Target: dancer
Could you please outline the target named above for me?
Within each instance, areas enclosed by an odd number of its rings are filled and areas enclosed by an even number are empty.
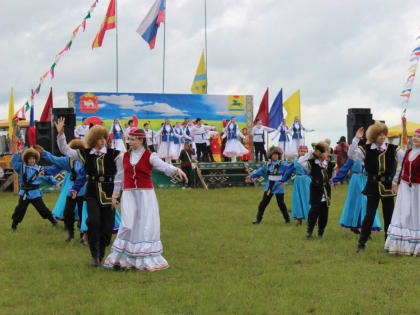
[[[171,163],[171,160],[175,160],[178,159],[178,154],[177,149],[174,142],[174,129],[171,125],[170,119],[165,119],[165,122],[160,130],[156,134],[156,136],[161,136],[161,142],[159,146],[158,153],[159,157],[165,160],[167,163]]]
[[[215,128],[214,126],[204,126],[201,118],[197,118],[195,121],[197,125],[191,125],[189,128],[194,144],[195,143],[197,151],[197,160],[201,162],[209,162],[207,153],[206,155],[207,150],[206,139],[206,130],[211,130]]]
[[[133,119],[130,119],[126,125],[123,127],[127,127],[124,130],[124,134],[125,146],[127,149],[127,151],[129,147],[129,143],[128,138],[130,130],[134,127],[134,123]]]
[[[413,146],[407,150],[406,154],[402,160],[402,168],[396,172],[393,183],[393,188],[394,192],[398,191],[397,196],[396,203],[391,223],[388,230],[388,234],[385,245],[385,250],[390,254],[396,254],[416,256],[420,256],[420,129],[416,129],[414,133],[412,139]]]
[[[290,129],[293,131],[292,138],[292,140],[290,144],[290,154],[293,155],[297,155],[298,153],[298,148],[306,143],[303,142],[305,142],[302,135],[302,131],[311,132],[315,130],[313,130],[305,129],[301,123],[299,118],[296,116],[293,123],[292,124]]]
[[[193,153],[192,144],[188,142],[184,142],[184,148],[181,152],[179,157],[181,164],[181,169],[186,175],[188,179],[188,182],[184,182],[184,184],[183,188],[192,188],[194,183],[193,176]]]
[[[74,132],[74,136],[76,139],[80,139],[82,140],[84,139],[86,134],[89,130],[89,127],[86,116],[83,118],[82,119],[82,123],[76,127],[75,128]]]
[[[13,169],[19,174],[19,183],[20,187],[19,194],[19,201],[12,216],[12,221],[11,230],[16,232],[18,224],[24,219],[29,203],[33,205],[43,219],[48,219],[54,227],[58,224],[58,223],[53,216],[45,204],[42,198],[42,193],[39,187],[42,179],[43,180],[52,185],[56,186],[59,191],[60,185],[58,181],[51,176],[45,176],[45,170],[36,164],[39,162],[40,156],[39,152],[32,148],[30,148],[25,150],[21,157],[22,150],[18,150],[12,157],[11,162]]]
[[[268,152],[269,161],[265,162],[261,167],[250,174],[248,178],[252,179],[268,175],[268,180],[266,183],[264,190],[263,198],[259,205],[256,219],[252,224],[260,224],[262,220],[266,208],[274,194],[276,197],[279,208],[282,213],[286,223],[290,223],[290,219],[287,208],[284,201],[285,184],[280,182],[283,174],[291,164],[281,160],[283,153],[279,147],[271,146]]]
[[[55,124],[58,133],[57,138],[57,143],[61,153],[84,164],[87,181],[85,199],[86,197],[88,215],[87,220],[89,246],[92,258],[92,264],[95,268],[100,265],[105,253],[105,249],[109,245],[114,225],[114,220],[115,214],[112,205],[112,194],[114,186],[114,179],[117,169],[116,163],[122,163],[122,154],[117,150],[106,147],[109,135],[108,131],[105,127],[98,125],[92,127],[86,136],[85,143],[87,148],[77,150],[71,149],[66,142],[64,131],[64,125],[65,119],[60,117]]]
[[[243,161],[252,161],[253,158],[252,153],[252,149],[253,143],[251,137],[251,135],[247,132],[247,128],[243,128],[242,130],[242,134],[243,134],[245,138],[241,141],[244,146],[248,151],[248,153],[239,157],[240,160]]]
[[[280,125],[274,133],[274,137],[275,136],[280,133],[280,135],[278,141],[278,146],[283,150],[285,158],[286,158],[290,156],[290,141],[289,137],[290,129],[287,125],[285,119],[283,119],[281,124]]]
[[[328,219],[329,205],[330,207],[331,192],[330,181],[333,176],[335,165],[335,163],[331,162],[329,156],[330,153],[328,144],[324,142],[319,142],[314,147],[314,152],[310,151],[299,158],[298,162],[309,174],[311,178],[310,191],[310,203],[311,207],[308,214],[307,229],[306,237],[311,238],[316,223],[318,220],[318,237],[323,238]]]
[[[108,268],[120,268],[129,269],[134,268],[142,270],[154,271],[164,269],[169,267],[168,263],[161,255],[163,251],[160,235],[160,223],[158,202],[153,188],[152,175],[152,169],[156,168],[169,176],[177,175],[187,182],[187,177],[180,169],[162,161],[157,154],[149,151],[145,142],[146,135],[142,129],[130,131],[130,151],[124,154],[124,158],[117,161],[117,174],[115,178],[112,199],[113,207],[117,207],[119,195],[122,189],[121,202],[121,210],[122,216],[121,225],[116,238],[112,246],[111,251],[105,261],[104,266]]]
[[[288,169],[283,176],[281,182],[285,183],[289,180],[293,173],[295,174],[295,178],[293,183],[292,200],[292,219],[297,220],[299,225],[301,225],[303,220],[308,220],[308,215],[310,208],[310,201],[309,203],[311,178],[310,178],[308,173],[298,162],[300,157],[305,156],[308,152],[308,148],[305,146],[300,146],[298,152],[298,158],[295,159],[293,163]]]
[[[255,153],[255,160],[258,161],[267,161],[267,154],[264,145],[265,144],[264,137],[264,131],[267,131],[268,133],[276,131],[277,130],[269,127],[267,127],[262,125],[262,123],[261,119],[257,118],[255,121],[255,125],[252,130],[252,137]]]
[[[239,157],[248,153],[249,152],[242,144],[237,138],[238,136],[245,140],[245,136],[240,132],[239,127],[236,122],[236,117],[232,116],[230,120],[226,127],[223,131],[224,131],[222,138],[226,137],[227,140],[223,154],[224,155],[231,158],[231,161],[234,162],[236,161],[236,157]]]
[[[124,142],[125,142],[124,135],[124,131],[120,123],[118,118],[115,118],[112,124],[110,130],[110,132],[112,135],[111,149],[115,149],[121,152],[126,152],[126,148]]]
[[[61,192],[67,196],[63,205],[64,210],[60,218],[64,219],[65,228],[68,232],[68,235],[65,241],[70,242],[74,237],[75,208],[77,204],[77,212],[79,223],[79,229],[81,224],[83,204],[86,188],[86,175],[83,164],[75,159],[75,161],[66,156],[62,157],[54,156],[49,152],[44,150],[43,146],[37,145],[35,147],[38,152],[41,153],[41,157],[46,161],[54,165],[55,167],[48,169],[46,173],[56,174],[64,170],[68,172],[65,179],[63,186],[70,188],[66,191]],[[84,149],[84,141],[79,139],[74,139],[69,142],[69,148],[76,150]],[[57,217],[58,208],[54,207],[53,213]],[[80,241],[83,242],[83,233],[80,233]]]
[[[367,130],[366,134],[367,142],[359,145],[360,140],[364,134],[364,127],[358,129],[349,149],[349,158],[360,161],[364,161],[365,168],[368,174],[366,185],[363,191],[367,196],[367,206],[366,215],[362,224],[362,228],[356,252],[365,251],[365,245],[369,238],[372,226],[379,202],[382,201],[385,237],[386,238],[389,224],[390,224],[394,207],[394,198],[395,194],[392,190],[392,181],[396,170],[397,160],[403,160],[404,152],[395,145],[386,143],[385,142],[388,131],[387,125],[379,122],[374,122]],[[406,123],[403,118],[403,132],[406,133]]]
[[[185,137],[183,129],[181,128],[181,124],[180,122],[176,122],[174,129],[174,142],[178,158],[177,156],[177,160],[179,157],[180,152],[183,150],[185,141]]]
[[[351,169],[352,173],[349,184],[347,196],[341,217],[339,223],[342,228],[350,229],[354,234],[360,234],[360,230],[366,213],[367,197],[362,193],[367,181],[367,174],[361,161],[353,161],[352,159],[348,159],[346,163],[341,168],[333,179],[333,183],[337,183],[345,179],[349,170]],[[378,232],[383,230],[382,229],[378,213],[376,213],[374,221],[370,231]]]

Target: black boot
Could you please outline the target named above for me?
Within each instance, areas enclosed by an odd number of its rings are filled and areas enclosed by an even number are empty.
[[[11,231],[14,232],[18,229],[17,228],[18,223],[14,221],[13,220],[11,227]]]
[[[51,223],[54,228],[58,226],[58,221],[54,218],[50,220]]]
[[[364,252],[365,250],[365,246],[366,245],[362,244],[359,243],[357,247],[357,251],[356,251],[357,253]]]
[[[312,235],[314,227],[313,225],[309,225],[308,223],[307,229],[306,238],[312,238]]]
[[[95,256],[92,256],[92,265],[93,267],[97,267],[100,266],[100,262],[99,257]]]
[[[68,234],[68,235],[65,241],[68,242],[70,242],[74,237],[74,233],[73,231],[69,231]]]
[[[319,229],[318,234],[318,238],[321,238],[321,240],[324,236],[323,237],[324,231],[320,231]]]

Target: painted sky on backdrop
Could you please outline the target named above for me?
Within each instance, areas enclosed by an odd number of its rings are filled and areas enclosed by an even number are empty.
[[[317,1],[307,0],[292,1],[280,0],[207,0],[208,44],[208,93],[213,94],[254,94],[254,105],[258,106],[266,87],[270,87],[270,104],[282,87],[284,100],[300,87],[302,103],[302,114],[304,125],[317,131],[309,135],[311,139],[332,138],[334,143],[345,131],[347,107],[371,107],[375,118],[383,120],[392,125],[398,123],[401,112],[400,93],[408,72],[410,51],[418,46],[415,39],[419,35],[420,7],[417,0],[398,1],[392,0],[321,0]],[[73,30],[80,23],[92,0],[55,1],[2,0],[0,19],[5,27],[0,28],[0,72],[2,76],[0,94],[0,118],[6,118],[10,87],[14,88],[16,103],[22,105],[44,72],[48,70],[57,52],[63,49]],[[55,80],[47,79],[35,101],[37,117],[41,113],[50,85],[53,85],[55,106],[67,106],[67,91],[98,91],[115,92],[115,30],[108,31],[102,48],[92,51],[90,46],[103,20],[109,1],[100,0],[91,18],[87,20],[86,31],[79,34],[67,55],[63,57],[55,70]],[[146,43],[135,31],[155,0],[120,0],[118,8],[119,24],[119,86],[121,91],[137,93],[160,93],[162,89],[162,64],[163,28],[158,35],[155,49],[151,51]],[[203,0],[168,0],[166,10],[166,71],[165,92],[188,94],[204,44]],[[416,79],[408,112],[408,120],[420,120],[420,81]]]

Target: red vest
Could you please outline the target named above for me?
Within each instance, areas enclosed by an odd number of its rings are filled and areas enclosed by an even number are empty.
[[[131,165],[130,160],[130,152],[126,152],[123,157],[124,177],[124,189],[149,188],[154,188],[152,180],[152,171],[153,167],[150,162],[151,151],[146,150],[143,154],[139,161],[135,166]]]
[[[412,149],[408,149],[407,151],[405,160],[403,162],[403,172],[402,179],[410,184],[413,183],[420,184],[420,154],[418,155],[416,159],[410,162],[408,157],[411,150]]]

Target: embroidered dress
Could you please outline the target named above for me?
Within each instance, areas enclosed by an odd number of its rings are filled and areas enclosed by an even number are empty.
[[[390,226],[389,225],[387,239],[385,245],[385,249],[388,253],[405,255],[420,256],[420,148],[414,147],[407,154],[403,163],[403,168],[402,179],[398,189],[396,203]],[[397,176],[400,174],[397,170]]]
[[[366,195],[362,193],[367,181],[367,174],[361,162],[348,159],[345,165],[344,164],[333,180],[333,182],[337,182],[342,181],[351,167],[352,173],[351,178],[349,183],[347,197],[339,223],[342,228],[351,229],[361,229],[366,213],[367,199]],[[371,230],[377,232],[382,231],[381,223],[380,221],[378,212],[376,212],[374,221]]]
[[[305,130],[301,123],[297,122],[293,122],[295,123],[292,123],[291,128],[293,132],[292,136],[292,140],[290,144],[290,154],[293,155],[297,155],[298,153],[298,148],[302,145],[304,145],[304,140],[302,136],[302,131]]]
[[[223,150],[223,155],[227,157],[238,157],[246,154],[249,152],[237,138],[237,136],[239,136],[243,139],[245,139],[245,136],[240,132],[237,124],[235,123],[229,123],[226,128],[223,137],[227,137],[227,139],[224,151]]]
[[[284,157],[288,157],[291,155],[290,150],[290,142],[289,135],[288,135],[290,131],[289,127],[285,125],[280,125],[277,130],[274,134],[280,134],[278,141],[278,148],[279,146],[282,150],[284,155]]]
[[[298,164],[298,157],[289,168],[282,179],[282,182],[287,182],[291,176],[291,173],[295,173],[295,178],[293,183],[292,198],[292,219],[301,220],[307,220],[310,207],[309,199],[310,195],[310,189],[311,179],[307,171],[303,167]]]
[[[126,148],[123,140],[123,136],[124,132],[120,124],[114,124],[114,122],[111,126],[110,132],[114,135],[113,136],[111,144],[111,148],[114,149],[118,150],[122,152],[126,152]]]
[[[172,176],[175,172],[176,168],[169,164],[162,161],[157,154],[140,148],[124,154],[122,165],[117,165],[118,169],[114,184],[114,193],[119,191],[123,185],[123,190],[121,198],[121,225],[116,238],[111,248],[111,252],[105,261],[104,267],[109,268],[117,267],[127,269],[136,268],[134,269],[153,271],[164,269],[169,267],[167,261],[162,257],[163,249],[160,237],[160,222],[158,202],[156,196],[153,186],[152,177],[152,169],[155,168],[163,172],[168,176]]]
[[[180,128],[173,128],[174,132],[174,142],[176,151],[177,159],[178,159],[180,153],[183,149],[184,147],[185,139],[183,138],[184,134],[183,130]]]
[[[161,141],[159,145],[158,153],[159,157],[164,159],[167,158],[174,160],[178,159],[179,154],[177,150],[177,148],[174,143],[174,128],[170,125],[165,124],[156,134],[156,136],[161,136]]]

